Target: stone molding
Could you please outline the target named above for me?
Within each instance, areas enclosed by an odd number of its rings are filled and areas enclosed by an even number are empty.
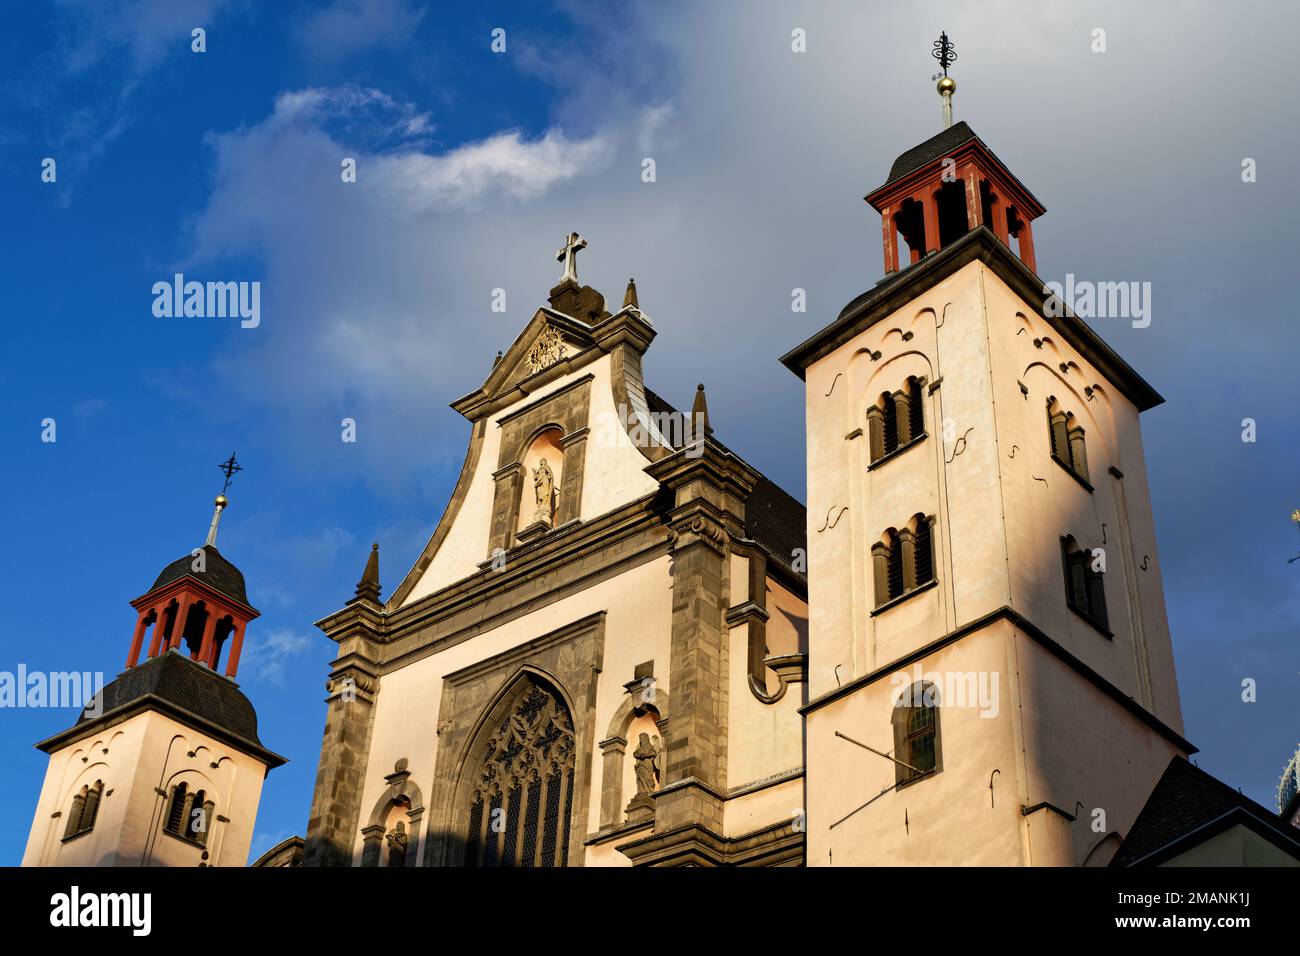
[[[724,837],[710,829],[696,824],[687,825],[622,844],[617,849],[632,860],[634,866],[798,866],[804,863],[805,833],[796,830],[791,821],[783,821],[737,837]]]

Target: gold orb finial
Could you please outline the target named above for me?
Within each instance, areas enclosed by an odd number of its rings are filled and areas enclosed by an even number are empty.
[[[936,89],[942,95],[955,93],[957,86],[956,82],[950,77],[944,76],[939,79]]]
[[[219,494],[214,501],[215,506],[219,509],[224,509],[228,504],[228,498],[223,494]]]

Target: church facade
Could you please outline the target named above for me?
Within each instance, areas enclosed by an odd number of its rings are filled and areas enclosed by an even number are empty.
[[[305,864],[542,866],[653,863],[799,863],[803,852],[802,706],[807,620],[803,508],[713,436],[702,388],[690,413],[678,412],[644,385],[642,361],[656,334],[630,283],[622,307],[611,313],[598,291],[577,282],[573,258],[582,241],[572,235],[565,247],[566,274],[478,390],[453,404],[470,422],[471,438],[460,480],[429,544],[389,599],[379,602],[375,568],[369,569],[351,603],[319,624],[340,646],[329,682],[329,711],[305,848]]]
[[[964,122],[902,154],[869,200],[882,216],[885,278],[783,361],[807,383],[808,505],[807,512],[714,436],[701,391],[691,414],[681,415],[648,389],[642,371],[655,333],[631,286],[617,313],[575,277],[576,234],[561,252],[566,275],[480,388],[452,405],[471,422],[471,444],[453,497],[423,554],[386,603],[364,579],[355,600],[320,624],[339,646],[304,858],[308,865],[962,864],[1095,865],[1109,861],[1170,761],[1195,752],[1183,729],[1137,419],[1162,399],[1084,323],[1049,297],[1035,271],[1032,223],[1045,209]]]
[[[1162,399],[1037,277],[1032,225],[1045,208],[965,123],[951,125],[901,156],[867,200],[881,215],[885,277],[781,361],[806,384],[807,508],[715,435],[702,384],[688,412],[665,401],[646,382],[656,330],[631,281],[617,310],[577,277],[578,234],[566,237],[561,279],[476,390],[451,404],[468,421],[468,451],[451,497],[416,563],[384,598],[376,543],[351,600],[317,624],[338,646],[327,680],[326,719],[306,832],[263,855],[255,866],[457,867],[864,865],[1087,866],[1217,858],[1169,820],[1230,820],[1216,845],[1235,860],[1300,861],[1292,829],[1189,766],[1138,419]],[[168,566],[142,598],[126,669],[73,727],[39,745],[51,755],[25,865],[244,865],[263,777],[283,761],[259,741],[255,713],[234,682],[245,625],[254,618],[239,571],[214,548],[223,495],[206,546]]]

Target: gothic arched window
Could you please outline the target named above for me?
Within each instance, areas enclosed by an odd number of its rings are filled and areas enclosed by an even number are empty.
[[[540,681],[525,676],[470,768],[471,786],[465,860],[466,866],[499,866],[550,867],[567,865],[569,830],[575,785],[576,741],[572,717],[558,693]]]
[[[938,771],[941,767],[939,743],[939,704],[937,690],[932,683],[919,682],[907,688],[896,702],[892,719],[896,765],[896,786]]]

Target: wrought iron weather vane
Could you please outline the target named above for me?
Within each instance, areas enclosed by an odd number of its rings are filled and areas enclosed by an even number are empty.
[[[931,78],[937,80],[941,75],[946,77],[948,73],[948,67],[958,58],[955,49],[945,32],[941,32],[940,38],[933,43],[932,56],[939,60],[942,71],[941,74],[936,74]]]
[[[955,48],[947,36],[946,32],[941,32],[940,38],[933,43],[931,55],[939,61],[941,72],[933,75],[931,80],[938,80],[937,89],[940,94],[943,105],[944,129],[952,126],[952,95],[956,89],[956,82],[948,76],[948,69],[957,58]]]
[[[225,476],[225,481],[223,485],[222,494],[224,495],[228,488],[235,474],[244,469],[237,462],[235,453],[232,453],[229,459],[218,466]]]
[[[216,498],[214,502],[214,514],[211,522],[206,541],[206,546],[215,546],[218,529],[222,513],[228,502],[225,494],[235,474],[244,469],[238,463],[235,455],[232,451],[230,458],[218,466],[225,476],[222,492]]]

